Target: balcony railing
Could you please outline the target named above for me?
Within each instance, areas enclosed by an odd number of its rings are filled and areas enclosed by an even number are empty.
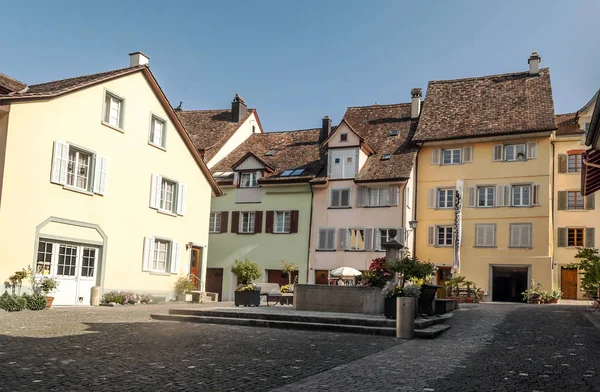
[[[262,200],[263,189],[260,187],[241,187],[237,189],[236,198],[235,203],[260,203]]]

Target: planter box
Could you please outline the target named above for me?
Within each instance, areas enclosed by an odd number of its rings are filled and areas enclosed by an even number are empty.
[[[384,313],[384,299],[381,295],[381,288],[350,286],[334,286],[324,285],[296,284],[294,291],[294,309],[300,310],[366,314],[379,315]]]
[[[396,298],[385,298],[384,301],[384,314],[386,318],[391,319],[396,319]],[[416,319],[418,315],[418,312],[417,299],[415,299],[414,312],[414,318]]]
[[[260,291],[235,291],[235,306],[260,306]]]
[[[454,299],[436,299],[434,305],[435,313],[438,314],[443,314],[448,313],[457,309],[458,309],[458,301]]]

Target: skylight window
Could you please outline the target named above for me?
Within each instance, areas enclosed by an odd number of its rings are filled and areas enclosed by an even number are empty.
[[[267,151],[264,155],[265,156],[273,156],[275,154],[275,150],[271,150]]]
[[[304,171],[304,169],[297,169],[296,171],[295,169],[291,175],[293,176],[297,176],[301,175]]]
[[[303,175],[304,169],[289,169],[287,170],[286,170],[280,174],[280,177],[297,176]]]
[[[398,136],[399,132],[398,130],[392,130],[389,134],[390,138],[392,136]]]
[[[286,170],[279,175],[282,177],[291,176],[294,171],[295,170]]]
[[[223,172],[215,172],[213,175],[213,177],[221,177],[223,174]]]
[[[381,160],[389,160],[391,158],[391,154],[383,154],[381,158]]]

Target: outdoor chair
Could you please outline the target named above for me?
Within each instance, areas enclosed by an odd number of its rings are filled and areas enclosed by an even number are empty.
[[[433,315],[439,317],[439,315],[435,312],[433,304],[434,299],[437,291],[441,286],[425,284],[421,286],[421,292],[420,296],[418,300],[418,315],[424,316],[424,317]]]

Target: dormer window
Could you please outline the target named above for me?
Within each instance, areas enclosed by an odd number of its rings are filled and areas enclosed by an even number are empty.
[[[398,130],[392,130],[389,134],[390,137],[397,136],[398,136],[399,132]]]
[[[343,142],[349,141],[348,140],[348,134],[346,133],[341,133],[340,136],[340,141]]]
[[[258,187],[258,181],[257,183],[260,173],[258,172],[247,172],[245,173],[241,173],[240,176],[240,186],[241,188],[252,187]]]
[[[391,154],[383,154],[381,158],[382,161],[389,160],[391,158]]]
[[[329,157],[328,170],[329,179],[340,179],[345,178],[347,179],[354,178],[358,172],[358,148],[354,148],[352,149],[331,149],[328,153]]]

